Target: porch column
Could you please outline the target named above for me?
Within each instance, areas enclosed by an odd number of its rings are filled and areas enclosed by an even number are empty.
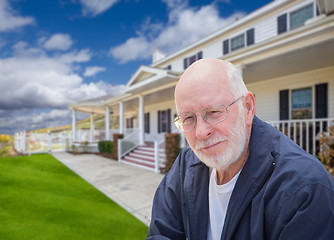
[[[72,138],[74,143],[77,139],[76,138],[77,133],[76,135],[76,111],[74,110],[72,110]]]
[[[109,107],[106,107],[105,112],[105,135],[106,133],[105,138],[106,140],[110,140],[110,111]]]
[[[124,113],[123,102],[120,102],[119,107],[119,128],[120,128],[119,130],[120,134],[124,134]]]
[[[143,96],[139,96],[139,143],[140,145],[144,145],[144,100]]]
[[[93,114],[90,114],[90,142],[93,142],[94,138],[94,119]]]

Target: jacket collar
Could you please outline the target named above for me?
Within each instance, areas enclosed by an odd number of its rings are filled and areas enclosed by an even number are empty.
[[[266,180],[271,174],[274,168],[275,163],[274,156],[278,155],[273,150],[273,141],[270,127],[255,116],[253,122],[250,143],[249,147],[250,151],[249,157],[242,170],[236,184],[231,196],[225,220],[222,237],[221,239],[231,239],[234,232],[242,215],[256,194],[266,181]]]

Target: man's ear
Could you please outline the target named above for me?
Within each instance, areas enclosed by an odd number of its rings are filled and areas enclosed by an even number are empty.
[[[252,93],[248,91],[244,96],[244,100],[245,114],[245,118],[246,124],[251,125],[252,125],[253,118],[255,114],[255,99]]]

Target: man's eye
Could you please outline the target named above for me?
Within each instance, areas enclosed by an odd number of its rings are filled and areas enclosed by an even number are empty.
[[[184,123],[182,124],[189,124],[193,122],[194,118],[193,116],[186,116],[184,117],[182,122]]]
[[[219,117],[222,113],[222,111],[216,110],[212,110],[207,112],[206,113],[206,117],[209,118],[215,118]]]

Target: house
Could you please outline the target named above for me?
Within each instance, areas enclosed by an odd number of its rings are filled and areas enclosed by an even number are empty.
[[[119,141],[119,159],[127,160],[122,156],[128,152],[124,150],[124,142],[135,148],[149,142],[155,142],[156,149],[163,144],[165,133],[177,131],[171,122],[177,114],[173,98],[175,86],[184,70],[195,61],[202,58],[215,58],[227,60],[237,66],[248,88],[255,95],[256,107],[256,115],[283,131],[305,149],[311,153],[316,154],[318,150],[317,136],[331,123],[334,117],[334,2],[330,0],[275,0],[269,4],[253,12],[239,20],[167,56],[158,48],[153,54],[153,63],[149,66],[140,66],[128,82],[123,94],[113,97],[108,96],[70,105],[69,107],[73,112],[73,136],[75,141],[80,141],[76,127],[76,112],[82,112],[105,115],[106,125],[104,139],[111,139],[114,131],[124,134],[124,139]],[[143,149],[136,154],[132,151],[133,158],[128,158],[129,162],[138,164],[143,161],[143,156],[137,155],[148,149]],[[110,129],[110,116],[117,116],[119,120],[119,129]],[[160,165],[157,149],[152,161],[152,168],[158,169]],[[90,140],[94,143],[94,128],[90,129]],[[135,160],[136,156],[142,160]]]

